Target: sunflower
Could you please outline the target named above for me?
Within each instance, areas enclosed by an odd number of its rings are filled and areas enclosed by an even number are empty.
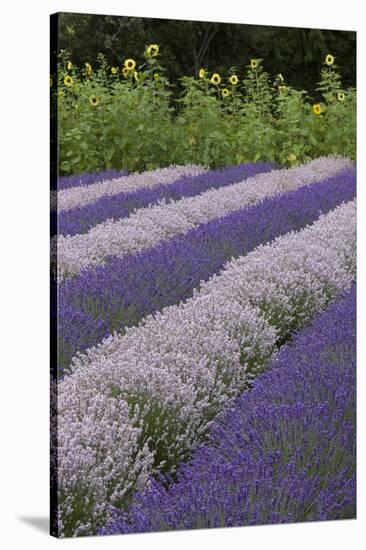
[[[69,72],[72,68],[72,63],[69,61],[67,64],[67,69]]]
[[[114,75],[116,75],[118,71],[119,70],[115,67],[111,67],[111,73]]]
[[[337,97],[337,99],[341,102],[345,101],[345,94],[342,92],[338,92]]]
[[[313,113],[318,116],[319,115],[321,114],[322,110],[321,105],[318,103],[317,103],[312,106]]]
[[[199,77],[200,79],[204,79],[206,74],[205,70],[202,67],[199,71]]]
[[[159,51],[159,46],[156,44],[152,44],[148,46],[146,50],[146,54],[150,57],[154,57],[158,55]]]
[[[90,63],[86,62],[85,64],[85,68],[88,75],[90,75],[92,72],[92,67]]]
[[[238,84],[238,80],[239,81],[237,76],[235,75],[231,75],[229,79],[230,83],[234,86]]]
[[[255,59],[251,59],[250,61],[250,65],[251,69],[255,70],[256,68],[257,70],[258,65],[258,61]]]
[[[91,106],[96,107],[99,103],[99,98],[93,95],[89,98],[89,102]]]
[[[132,71],[134,70],[136,66],[136,62],[132,59],[126,59],[124,62],[124,66],[127,70]]]
[[[223,88],[221,94],[222,92],[222,97],[226,98],[227,97],[231,94],[230,93],[228,89],[227,88]]]
[[[122,70],[122,72],[123,76],[127,78],[128,74],[129,76],[129,71],[125,66]]]
[[[158,81],[159,79],[160,78],[158,73],[154,73],[153,77],[155,81]]]
[[[325,64],[329,66],[333,65],[335,60],[334,56],[330,54],[328,54],[325,59]]]
[[[64,78],[64,82],[65,86],[69,87],[73,86],[73,78],[71,76],[67,75]]]
[[[219,74],[218,73],[214,73],[211,78],[210,81],[211,83],[215,85],[219,85],[221,82],[221,78]]]

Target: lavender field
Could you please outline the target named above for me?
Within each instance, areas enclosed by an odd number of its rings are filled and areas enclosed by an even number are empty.
[[[232,165],[214,170],[194,163],[136,173],[114,170],[61,177],[51,199],[51,255],[53,319],[57,327],[57,360],[52,369],[51,463],[53,499],[57,504],[52,521],[53,533],[62,537],[343,519],[356,517],[355,415],[356,311],[356,165],[350,158],[331,154],[288,169],[271,162]]]

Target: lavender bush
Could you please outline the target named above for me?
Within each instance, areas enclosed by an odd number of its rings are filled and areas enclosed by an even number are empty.
[[[190,464],[180,466],[175,484],[168,477],[159,481],[151,480],[150,488],[135,496],[133,505],[127,513],[115,510],[113,519],[99,534],[108,534],[248,525],[353,518],[356,512],[355,394],[356,326],[356,295],[354,287],[350,292],[317,317],[311,327],[297,334],[292,343],[283,347],[271,368],[255,380],[253,389],[242,394],[231,408],[217,419],[213,425],[209,444],[196,452]]]
[[[57,188],[58,190],[81,186],[88,186],[95,183],[104,181],[114,179],[120,178],[128,175],[128,170],[121,170],[109,169],[109,170],[94,172],[89,172],[71,175],[72,176],[59,176],[58,181]]]
[[[175,202],[139,209],[129,217],[118,221],[106,221],[89,230],[86,234],[71,236],[59,236],[53,240],[53,249],[58,255],[58,276],[60,280],[71,275],[76,275],[86,266],[104,264],[108,256],[113,255],[121,257],[129,253],[145,249],[162,240],[168,239],[178,234],[184,234],[195,227],[210,220],[258,202],[269,196],[273,196],[281,192],[290,191],[333,175],[354,165],[350,160],[340,157],[325,157],[296,168],[273,171],[265,174],[259,174],[247,180],[216,190],[210,190],[198,196],[185,198]]]
[[[111,258],[107,266],[99,266],[85,270],[79,276],[65,281],[60,287],[59,343],[61,368],[67,367],[76,351],[82,351],[96,344],[113,331],[135,325],[147,315],[191,297],[195,287],[221,269],[228,260],[248,253],[256,247],[290,231],[300,229],[342,202],[353,199],[356,191],[356,175],[354,167],[321,182],[281,195],[266,199],[262,203],[207,222],[181,236],[177,236],[145,251],[120,258]]]
[[[284,341],[292,331],[304,326],[316,312],[324,308],[341,291],[349,288],[355,276],[355,203],[351,202],[337,208],[303,230],[280,237],[275,241],[229,263],[220,275],[216,275],[202,285],[186,303],[166,308],[155,316],[149,316],[137,327],[129,328],[124,335],[115,334],[98,346],[74,358],[72,374],[59,382],[58,389],[58,432],[59,532],[65,535],[91,534],[107,519],[109,504],[120,508],[127,502],[133,491],[142,489],[148,482],[148,475],[155,472],[173,472],[176,467],[207,434],[208,426],[218,412],[250,384],[274,356],[278,344]]]
[[[94,202],[61,212],[58,217],[58,228],[56,224],[57,220],[56,213],[53,213],[54,233],[58,230],[58,234],[69,235],[75,235],[79,233],[84,233],[98,224],[108,219],[121,219],[129,216],[135,209],[146,207],[151,204],[157,203],[163,199],[167,201],[175,201],[185,197],[195,196],[207,190],[227,186],[253,176],[258,173],[264,173],[276,168],[275,163],[243,164],[219,170],[213,170],[196,175],[187,174],[172,183],[161,184],[155,187],[141,188],[135,191],[123,192],[116,195],[104,195]]]

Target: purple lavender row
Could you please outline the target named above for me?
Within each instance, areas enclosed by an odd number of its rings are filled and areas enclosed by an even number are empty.
[[[326,213],[339,204],[353,199],[356,191],[356,171],[352,168],[325,180],[273,198],[266,199],[260,204],[237,211],[199,226],[184,235],[175,237],[149,249],[120,258],[110,257],[108,265],[85,269],[78,277],[67,280],[60,285],[60,313],[59,317],[60,335],[60,367],[65,370],[76,351],[82,351],[97,343],[114,331],[137,325],[139,321],[148,315],[192,296],[193,289],[219,271],[228,260],[246,254],[258,246],[292,230],[297,230],[317,219],[321,213]]]
[[[67,176],[60,176],[58,179],[58,190],[64,189],[68,189],[72,187],[83,186],[87,186],[100,181],[108,180],[121,177],[128,175],[128,170],[126,169],[120,171],[113,169],[103,171],[95,172],[88,172]]]
[[[342,298],[317,317],[310,328],[298,333],[292,344],[284,346],[269,371],[257,378],[251,391],[243,393],[231,408],[214,422],[209,443],[197,450],[190,464],[181,465],[175,484],[168,478],[153,480],[150,488],[135,495],[134,504],[127,513],[115,509],[115,517],[106,528],[99,530],[101,535],[171,530],[343,519],[354,518],[356,513],[356,482],[355,423],[356,293],[354,288]]]
[[[197,175],[183,175],[175,183],[163,184],[153,188],[144,188],[131,192],[122,192],[116,195],[101,197],[92,203],[75,207],[69,210],[59,212],[57,229],[57,216],[55,212],[51,213],[51,221],[53,234],[57,233],[64,235],[74,235],[87,232],[92,227],[108,219],[120,219],[128,216],[136,209],[146,207],[150,204],[155,204],[162,200],[171,201],[176,201],[184,197],[190,197],[200,194],[209,189],[215,189],[239,182],[260,173],[264,173],[279,167],[273,163],[265,162],[252,164],[243,164],[218,170],[213,170]]]

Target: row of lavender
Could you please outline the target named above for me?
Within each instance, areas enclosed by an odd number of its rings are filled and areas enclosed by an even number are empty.
[[[320,211],[326,212],[354,196],[354,174],[345,160],[337,159],[323,159],[317,163],[277,176],[280,171],[253,178],[256,184],[263,182],[264,190],[256,190],[250,180],[231,186],[235,199],[245,197],[235,209],[228,189],[209,191],[193,199],[179,201],[170,205],[142,209],[125,220],[101,225],[93,235],[102,251],[91,264],[106,263],[105,267],[92,268],[61,284],[65,290],[65,303],[71,298],[73,284],[85,277],[85,304],[99,304],[92,293],[97,281],[107,281],[112,267],[128,259],[125,245],[131,234],[122,242],[119,224],[148,220],[150,212],[165,212],[171,224],[178,211],[185,214],[184,223],[173,234],[187,234],[188,203],[194,208],[189,221],[195,227],[205,220],[204,207],[209,208],[208,219],[237,210],[271,196],[308,185],[304,190],[310,217],[296,215],[294,194],[272,198],[262,216],[279,202],[278,211],[285,209],[284,198],[294,201],[282,220],[278,232],[273,221],[271,230],[266,235],[263,224],[252,244],[245,243],[232,254],[239,258],[229,262],[220,274],[216,275],[228,257],[223,253],[221,262],[204,273],[206,279],[186,302],[164,308],[161,312],[143,319],[138,326],[110,336],[96,347],[72,359],[72,374],[60,381],[58,389],[58,445],[60,496],[59,531],[64,534],[91,534],[107,520],[110,504],[118,507],[126,504],[134,492],[146,486],[154,472],[172,472],[207,435],[210,422],[225,405],[251,384],[254,377],[267,367],[281,345],[293,331],[305,325],[317,311],[321,310],[341,291],[350,287],[355,277],[355,202],[351,201],[320,217]],[[183,294],[168,299],[173,303],[190,296],[197,282],[188,278]],[[138,250],[147,249],[146,223],[140,236]],[[335,195],[330,183],[318,180],[342,172],[341,181],[333,180]],[[179,269],[172,278],[160,286],[179,284]],[[104,255],[109,234],[111,251],[119,260]],[[215,255],[215,249],[208,246],[203,263]],[[295,233],[283,234],[288,230],[300,228],[315,220],[314,224]],[[271,243],[251,249],[277,235],[283,235]],[[256,219],[254,215],[250,225],[242,226],[249,232]],[[101,310],[96,309],[95,317],[100,317],[104,305],[101,299]],[[87,289],[87,276],[91,276],[90,295]],[[92,231],[77,237],[90,239]],[[168,304],[155,304],[153,312]],[[230,244],[222,239],[219,250]],[[141,317],[149,313],[149,309],[141,311]],[[134,267],[130,275],[136,277],[137,271]],[[114,241],[112,227],[118,231]],[[172,236],[169,228],[164,238]],[[257,206],[242,212],[248,214]],[[158,241],[158,232],[151,244]],[[219,207],[214,203],[221,198]]]
[[[59,176],[57,183],[57,190],[69,189],[74,187],[87,186],[91,185],[98,182],[104,181],[108,181],[122,177],[127,176],[129,171],[125,170],[120,171],[113,169],[103,171],[84,173],[80,174],[76,174],[69,176]]]
[[[227,412],[221,415],[212,426],[209,443],[196,452],[190,464],[180,466],[176,483],[166,477],[159,481],[152,478],[149,489],[135,496],[133,505],[127,514],[116,508],[108,528],[100,530],[100,534],[108,534],[293,522],[353,518],[356,512],[355,392],[356,330],[356,293],[354,288],[342,298],[317,317],[310,328],[297,335],[292,343],[283,347],[268,372],[259,376],[250,392],[244,392]]]
[[[353,166],[337,175],[290,192],[266,199],[261,203],[200,225],[186,234],[177,236],[145,251],[111,259],[108,265],[86,270],[78,277],[66,281],[60,288],[60,368],[66,370],[74,354],[96,344],[115,330],[122,330],[135,325],[146,316],[192,296],[193,289],[219,271],[228,260],[247,254],[257,246],[291,230],[298,230],[317,219],[321,213],[326,213],[342,202],[352,200],[356,191],[356,175]]]

